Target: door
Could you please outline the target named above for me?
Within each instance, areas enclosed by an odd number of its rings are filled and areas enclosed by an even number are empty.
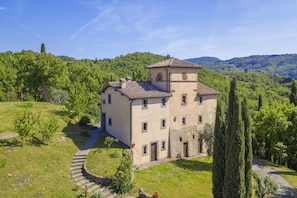
[[[106,114],[104,113],[102,113],[101,124],[102,129],[105,130],[106,128]]]
[[[185,142],[183,145],[183,155],[184,157],[188,157],[188,142]]]
[[[152,143],[151,146],[151,161],[157,161],[157,143]]]
[[[199,155],[201,153],[203,153],[203,140],[199,138],[198,141],[198,151]]]

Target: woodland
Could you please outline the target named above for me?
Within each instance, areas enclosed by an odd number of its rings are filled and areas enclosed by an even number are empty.
[[[164,60],[171,55],[163,56],[145,52],[137,52],[119,56],[114,58],[77,60],[67,56],[57,56],[46,52],[44,45],[39,53],[28,49],[20,52],[13,52],[9,51],[0,53],[0,102],[21,101],[28,101],[49,102],[59,105],[64,105],[70,118],[89,116],[98,122],[100,118],[100,97],[98,92],[108,81],[116,81],[120,78],[130,76],[135,81],[146,81],[150,79],[146,66]],[[198,80],[220,92],[219,97],[224,103],[228,105],[228,95],[231,79],[236,79],[240,98],[247,98],[248,109],[252,119],[252,142],[254,155],[297,170],[297,98],[295,80],[297,70],[293,67],[297,62],[295,55],[273,55],[271,56],[255,56],[244,58],[237,58],[226,61],[222,61],[216,58],[191,59],[187,60],[201,64],[202,68],[198,70]]]

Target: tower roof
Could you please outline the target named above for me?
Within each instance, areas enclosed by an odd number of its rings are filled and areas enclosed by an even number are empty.
[[[192,63],[187,61],[176,59],[178,58],[170,58],[168,59],[167,59],[163,61],[147,66],[147,68],[158,68],[167,67],[184,68],[201,68],[201,66],[197,64]]]

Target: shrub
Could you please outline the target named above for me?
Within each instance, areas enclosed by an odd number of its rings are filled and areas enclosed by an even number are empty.
[[[79,125],[82,126],[87,126],[91,121],[90,117],[86,116],[82,116],[79,121]]]

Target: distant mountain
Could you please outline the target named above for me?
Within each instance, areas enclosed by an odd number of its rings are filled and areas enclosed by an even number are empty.
[[[282,55],[255,55],[247,57],[233,58],[232,59],[223,61],[217,58],[213,57],[204,57],[188,59],[186,60],[195,63],[200,64],[204,67],[218,72],[227,73],[231,71],[246,71],[244,72],[253,71],[258,71],[265,72],[271,74],[283,76],[292,78],[297,80],[297,54],[284,54]]]
[[[222,61],[221,60],[215,57],[201,57],[197,58],[187,59],[185,60],[187,61],[198,64],[213,63],[218,61]]]

